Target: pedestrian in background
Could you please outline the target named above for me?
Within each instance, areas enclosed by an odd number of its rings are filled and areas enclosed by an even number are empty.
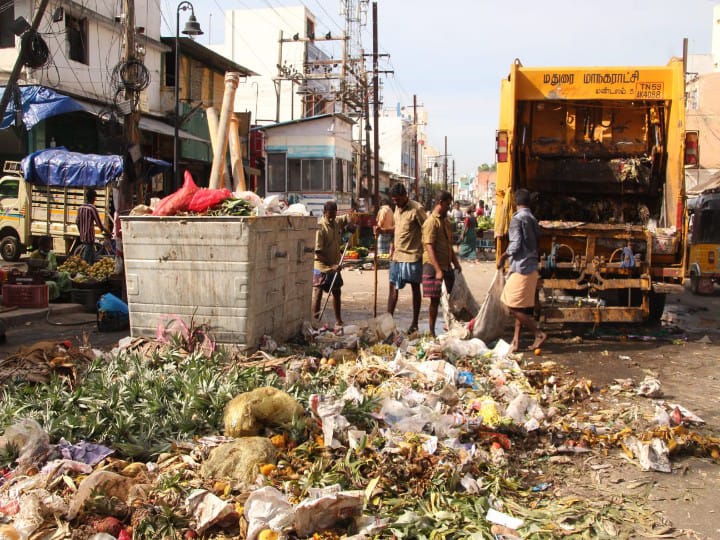
[[[344,325],[341,314],[341,290],[343,283],[341,272],[342,263],[341,259],[342,254],[340,249],[343,231],[346,226],[354,223],[356,214],[352,212],[337,218],[337,204],[335,200],[325,201],[323,209],[323,216],[319,221],[319,227],[316,233],[315,254],[313,276],[313,288],[312,311],[314,320],[319,320],[321,309],[322,292],[332,295],[336,329],[340,329]]]
[[[452,246],[452,238],[451,225],[447,217],[452,201],[452,195],[446,191],[439,191],[436,196],[433,211],[423,225],[422,241],[424,250],[423,255],[423,296],[430,298],[429,313],[429,330],[432,336],[435,337],[435,326],[438,313],[443,281],[449,294],[452,290],[454,283],[454,273],[451,264],[460,272],[461,268]]]
[[[473,207],[467,208],[467,210],[463,223],[463,228],[461,233],[458,252],[461,259],[473,261],[477,260],[477,221]]]
[[[398,300],[398,291],[409,283],[412,291],[412,321],[407,333],[417,332],[418,327],[419,313],[421,305],[422,261],[423,256],[422,233],[422,227],[427,215],[422,206],[417,202],[409,199],[406,188],[403,184],[397,183],[391,187],[389,194],[392,201],[395,206],[393,236],[394,248],[389,271],[389,291],[387,311],[393,316]]]
[[[530,194],[527,189],[518,189],[515,194],[516,211],[511,219],[509,227],[509,241],[508,248],[499,258],[497,268],[502,269],[506,260],[510,258],[509,276],[502,293],[501,300],[508,307],[515,318],[514,336],[511,345],[511,353],[518,350],[521,327],[525,326],[534,334],[535,339],[529,349],[533,350],[541,346],[547,338],[546,334],[540,330],[533,316],[539,274],[538,270],[539,264],[538,248],[540,237],[539,225],[529,208]]]
[[[384,199],[376,218],[376,226],[374,231],[377,237],[377,255],[389,255],[393,237],[394,223],[392,202],[388,199]]]
[[[82,248],[82,257],[90,266],[96,262],[95,249],[95,226],[101,229],[104,235],[110,236],[111,232],[104,226],[101,220],[97,209],[94,204],[97,198],[97,192],[93,189],[88,189],[85,195],[85,203],[78,208],[76,222],[79,232],[79,237]]]

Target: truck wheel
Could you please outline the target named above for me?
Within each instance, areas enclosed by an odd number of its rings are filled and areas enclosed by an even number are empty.
[[[20,245],[19,241],[16,237],[12,236],[6,236],[0,243],[0,254],[5,261],[9,262],[13,262],[17,261],[20,257]]]
[[[691,292],[695,295],[701,295],[700,290],[700,276],[694,273],[691,273],[690,278],[690,286]]]
[[[660,323],[664,310],[666,301],[666,294],[660,293],[651,292],[649,298],[649,309],[648,322],[655,323]]]

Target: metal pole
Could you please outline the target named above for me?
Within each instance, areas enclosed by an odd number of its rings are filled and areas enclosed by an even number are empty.
[[[374,118],[374,143],[373,147],[374,159],[373,176],[374,174],[374,187],[373,199],[376,210],[379,208],[379,93],[378,60],[378,33],[377,10],[377,2],[373,1],[373,64]]]
[[[447,162],[447,135],[444,138],[444,152],[443,159],[444,157],[443,168],[443,189],[447,192],[448,185]]]
[[[417,135],[418,131],[417,118],[417,99],[415,94],[413,97],[413,125],[414,129],[413,136],[414,151],[415,173],[415,200],[419,202],[419,174],[418,151],[418,139]]]
[[[180,186],[179,177],[179,128],[180,120],[179,105],[180,63],[179,59],[180,55],[179,30],[181,4],[178,5],[176,12],[175,59],[175,80],[174,97],[175,103],[173,151],[173,182],[172,191],[174,191]]]

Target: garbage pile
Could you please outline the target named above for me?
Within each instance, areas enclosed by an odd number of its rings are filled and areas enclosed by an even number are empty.
[[[217,347],[204,329],[175,320],[162,322],[156,340],[126,338],[110,353],[93,352],[81,379],[71,386],[56,377],[41,381],[16,381],[5,386],[0,407],[0,467],[4,468],[0,488],[0,538],[92,538],[96,539],[219,538],[275,539],[284,538],[511,538],[588,537],[666,534],[673,529],[632,495],[578,496],[566,476],[567,469],[591,456],[626,455],[641,467],[658,471],[679,452],[694,452],[718,461],[720,440],[702,434],[694,428],[701,420],[680,405],[652,400],[662,396],[652,381],[618,381],[602,393],[608,396],[643,396],[660,420],[647,420],[648,414],[623,415],[585,406],[598,389],[552,362],[508,354],[508,344],[500,340],[491,348],[479,339],[462,340],[446,335],[437,340],[409,339],[396,329],[392,317],[386,315],[336,331],[304,325],[302,344],[279,344],[267,335],[262,349],[251,355]]]

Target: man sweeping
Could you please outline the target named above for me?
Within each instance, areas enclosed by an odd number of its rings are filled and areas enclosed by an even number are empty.
[[[535,339],[529,349],[533,350],[541,346],[547,338],[547,334],[540,330],[533,316],[537,284],[539,279],[539,259],[538,250],[540,235],[538,222],[529,208],[530,194],[527,189],[518,189],[515,193],[516,211],[510,222],[508,248],[499,258],[497,268],[502,269],[506,260],[510,258],[509,275],[500,300],[508,307],[515,319],[514,335],[510,352],[518,351],[521,327],[525,326],[534,334]]]
[[[313,276],[313,289],[312,310],[313,318],[319,320],[321,313],[321,301],[323,291],[333,296],[333,309],[335,317],[335,329],[340,330],[344,324],[341,315],[341,289],[343,282],[340,272],[342,266],[340,245],[341,245],[343,229],[347,226],[354,223],[357,216],[353,213],[337,217],[337,203],[333,199],[324,203],[323,214],[316,235],[315,254]]]

